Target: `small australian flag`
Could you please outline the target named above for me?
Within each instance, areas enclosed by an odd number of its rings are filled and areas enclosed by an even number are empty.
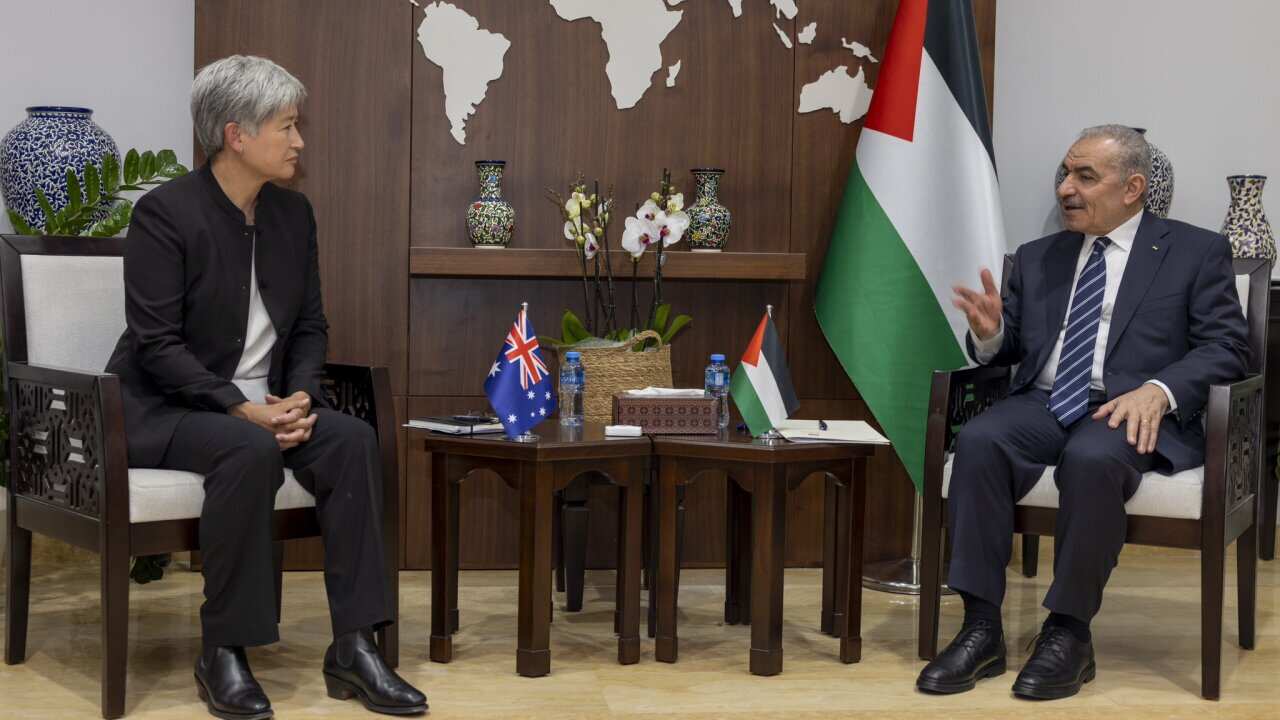
[[[527,316],[527,309],[522,309],[508,332],[504,344],[490,370],[483,387],[491,405],[504,427],[508,438],[524,434],[555,412],[557,404],[553,382],[542,357],[536,336]]]

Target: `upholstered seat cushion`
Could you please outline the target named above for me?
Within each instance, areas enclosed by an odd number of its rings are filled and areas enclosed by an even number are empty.
[[[197,473],[164,469],[147,469],[129,468],[129,488],[130,522],[137,523],[196,518],[200,516],[204,499],[203,476]],[[275,510],[315,507],[315,498],[299,484],[291,470],[285,469],[284,482],[275,499]]]
[[[1184,519],[1201,519],[1204,478],[1204,470],[1202,466],[1168,476],[1154,472],[1145,473],[1137,491],[1126,504],[1126,513],[1132,515]],[[1017,503],[1021,506],[1051,508],[1058,508],[1059,494],[1054,478],[1055,466],[1048,466],[1031,491]],[[943,469],[943,498],[948,497],[951,476],[953,456],[949,454]]]

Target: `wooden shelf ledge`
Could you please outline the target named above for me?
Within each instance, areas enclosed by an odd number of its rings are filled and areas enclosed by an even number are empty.
[[[413,277],[520,277],[569,278],[581,276],[577,253],[571,248],[545,249],[518,248],[490,249],[467,247],[433,247],[413,246],[410,255],[410,272]],[[664,279],[787,281],[803,281],[806,277],[806,255],[802,253],[736,252],[705,253],[678,250],[665,252]],[[626,252],[612,252],[615,277],[630,277],[631,261]],[[656,255],[652,250],[640,262],[641,277],[652,277]]]

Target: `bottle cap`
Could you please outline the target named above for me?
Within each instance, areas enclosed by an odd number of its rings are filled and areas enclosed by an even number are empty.
[[[715,353],[710,356],[711,361],[716,362],[725,362],[725,354]]]
[[[580,358],[580,352],[576,351],[567,351],[566,354],[566,360],[570,361],[579,360]]]

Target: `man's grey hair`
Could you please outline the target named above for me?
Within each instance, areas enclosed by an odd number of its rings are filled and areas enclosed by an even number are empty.
[[[1080,134],[1077,141],[1089,139],[1109,139],[1116,142],[1117,150],[1114,158],[1118,169],[1122,172],[1125,180],[1136,174],[1141,175],[1150,183],[1152,175],[1152,160],[1150,148],[1142,133],[1130,127],[1117,124],[1105,124],[1084,129]],[[1142,197],[1146,198],[1146,189]]]
[[[211,159],[223,149],[225,124],[235,122],[255,136],[262,124],[281,111],[299,106],[306,97],[306,90],[302,83],[286,70],[270,60],[254,56],[233,55],[213,62],[201,69],[193,81],[190,104],[195,134],[207,158]]]

